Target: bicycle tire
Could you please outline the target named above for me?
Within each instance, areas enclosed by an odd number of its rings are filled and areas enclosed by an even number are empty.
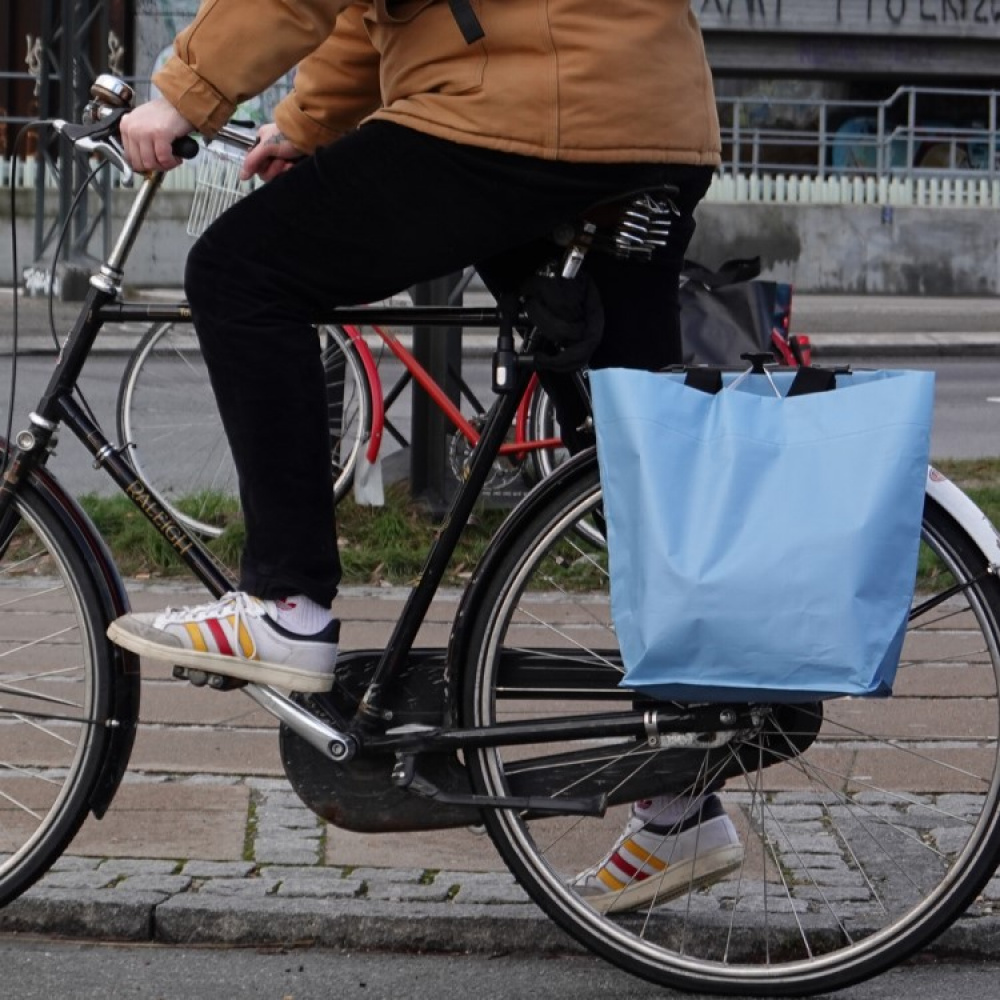
[[[641,740],[585,745],[596,772],[614,750],[620,800],[625,780],[649,782],[649,768],[662,767],[659,784],[686,781],[680,795],[726,780],[720,795],[745,847],[740,867],[708,887],[683,886],[678,898],[625,915],[601,914],[571,888],[570,879],[606,856],[624,827],[632,800],[656,793],[633,794],[602,818],[528,815],[510,810],[484,810],[486,829],[513,874],[538,905],[587,948],[635,975],[664,986],[698,992],[763,996],[801,995],[839,989],[885,971],[930,942],[968,908],[994,872],[1000,848],[998,737],[1000,730],[1000,582],[965,529],[928,496],[924,514],[921,587],[892,698],[831,700],[818,710],[783,710],[757,732],[727,736],[722,751],[730,777],[706,749],[650,748]],[[553,476],[511,518],[475,576],[468,635],[459,639],[452,662],[471,664],[461,682],[462,723],[468,726],[621,707],[620,670],[606,595],[606,555],[575,526],[601,504],[598,477],[593,457],[580,456]],[[466,760],[477,792],[505,796],[526,771],[549,769],[549,785],[580,794],[587,781],[554,757],[568,747],[544,744],[476,750]],[[583,691],[574,668],[582,665],[603,677]],[[788,761],[773,764],[775,747]],[[573,565],[586,568],[573,582]]]
[[[113,712],[111,647],[105,636],[107,602],[98,591],[86,556],[61,518],[29,487],[22,488],[0,530],[0,607],[9,621],[0,657],[0,906],[15,898],[41,877],[62,853],[86,819],[102,772],[108,741],[107,721]]]
[[[125,369],[116,404],[116,420],[120,440],[129,445],[129,461],[175,518],[204,537],[217,537],[223,530],[221,521],[211,516],[221,497],[237,496],[237,477],[206,369],[191,326],[166,322],[152,325],[139,341]],[[372,413],[371,392],[363,366],[347,334],[340,327],[322,327],[322,357],[327,379],[335,497],[337,502],[350,491],[356,466],[371,431]]]
[[[528,441],[541,441],[560,437],[560,431],[555,409],[552,399],[541,385],[536,385],[529,402],[525,425],[525,433]],[[525,473],[531,483],[536,483],[553,473],[557,467],[565,462],[569,456],[569,451],[564,447],[549,449],[534,449],[526,453]]]

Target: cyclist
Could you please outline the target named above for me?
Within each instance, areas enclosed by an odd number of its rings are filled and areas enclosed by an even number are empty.
[[[294,92],[280,104],[244,168],[270,181],[223,215],[193,247],[186,267],[185,288],[239,476],[246,532],[239,591],[203,606],[121,618],[108,634],[139,654],[243,679],[308,692],[331,688],[340,630],[332,606],[341,574],[336,543],[324,377],[312,321],[333,307],[379,300],[417,283],[476,264],[493,291],[510,290],[535,270],[547,235],[594,203],[639,188],[670,183],[677,188],[671,244],[648,265],[592,254],[586,268],[603,304],[604,333],[590,363],[654,369],[681,359],[677,283],[697,204],[705,194],[721,151],[712,79],[690,0],[303,0],[206,0],[153,80],[161,95],[123,118],[122,139],[133,168],[169,170],[179,164],[170,142],[194,130],[210,137],[244,101],[297,65]],[[580,876],[579,888],[595,900],[639,904],[619,894],[637,884],[630,867],[662,887],[662,871],[690,829],[731,848],[737,837],[714,796],[640,807],[606,864]],[[668,848],[649,848],[648,821],[667,831]]]

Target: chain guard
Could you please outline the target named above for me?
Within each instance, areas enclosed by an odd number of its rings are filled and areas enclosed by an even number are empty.
[[[346,765],[335,764],[286,726],[280,726],[280,754],[287,778],[302,801],[320,817],[341,828],[358,832],[404,832],[465,826],[481,823],[480,810],[464,806],[451,806],[420,797],[392,783],[395,754],[364,752]],[[444,651],[438,650],[414,650],[393,687],[385,707],[392,713],[391,726],[415,725],[441,727],[446,688]],[[335,687],[329,694],[310,696],[308,702],[314,712],[331,720],[349,718],[359,704],[382,651],[343,653],[338,661]],[[455,753],[423,753],[417,759],[418,774],[448,793],[472,794],[468,773]]]
[[[609,806],[665,794],[690,794],[764,767],[794,760],[814,742],[823,722],[822,702],[803,705],[761,706],[760,724],[750,730],[736,731],[720,742],[716,733],[705,733],[705,745],[657,746],[624,741],[511,761],[507,771],[509,796],[555,797],[569,787],[576,796],[606,796]],[[479,808],[424,798],[396,785],[391,778],[397,762],[395,754],[365,751],[346,765],[335,764],[283,724],[280,729],[280,756],[288,779],[302,801],[320,817],[341,828],[358,832],[404,832],[468,826],[482,822]],[[443,726],[446,687],[444,651],[415,650],[394,686],[385,708],[392,713],[391,726]],[[350,716],[361,699],[381,652],[345,653],[338,665],[336,688],[328,694],[308,697],[308,704],[316,714],[335,722]],[[468,771],[455,752],[424,752],[415,756],[417,774],[444,793],[468,796],[474,792]]]

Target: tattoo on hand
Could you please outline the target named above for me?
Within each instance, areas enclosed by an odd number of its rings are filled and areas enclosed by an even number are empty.
[[[268,144],[277,146],[287,141],[285,135],[279,131],[272,135],[268,140]]]

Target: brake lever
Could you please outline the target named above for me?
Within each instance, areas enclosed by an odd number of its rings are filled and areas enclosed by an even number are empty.
[[[126,158],[124,149],[116,139],[110,137],[102,140],[95,140],[87,138],[79,140],[75,143],[76,148],[92,153],[96,153],[108,160],[120,171],[123,184],[129,184],[135,174]]]
[[[127,160],[123,146],[113,135],[118,122],[131,109],[121,108],[112,111],[97,121],[86,124],[73,123],[58,119],[53,122],[53,127],[77,148],[89,153],[96,153],[107,159],[121,172],[124,183],[129,183],[134,176],[134,172]]]
[[[100,138],[110,137],[115,131],[118,123],[131,109],[126,107],[106,111],[98,120],[85,123],[68,122],[61,119],[53,120],[53,127],[75,144],[84,140],[96,136]]]

